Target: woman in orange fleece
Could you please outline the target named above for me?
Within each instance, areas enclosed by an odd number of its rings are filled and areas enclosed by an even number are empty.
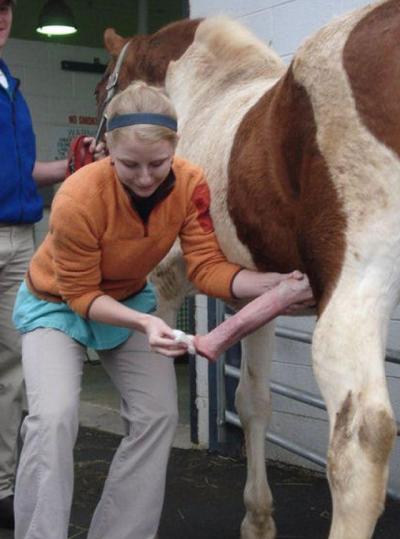
[[[153,313],[156,307],[154,293],[147,281],[148,274],[163,259],[179,235],[190,278],[203,293],[224,298],[257,296],[289,276],[252,272],[227,262],[219,248],[208,213],[208,189],[201,168],[173,155],[177,144],[176,117],[172,104],[162,91],[137,82],[118,94],[109,105],[107,135],[110,157],[82,168],[65,181],[55,198],[52,208],[49,233],[31,261],[27,277],[19,292],[14,313],[15,324],[23,334],[23,360],[29,410],[22,429],[24,443],[17,478],[15,503],[16,539],[66,539],[73,488],[73,451],[78,429],[78,410],[83,361],[86,347],[95,348],[121,396],[121,411],[129,429],[114,458],[104,490],[90,526],[88,539],[152,539],[156,534],[163,502],[166,466],[178,418],[174,366],[171,358],[185,352],[186,345],[174,341],[172,329]]]

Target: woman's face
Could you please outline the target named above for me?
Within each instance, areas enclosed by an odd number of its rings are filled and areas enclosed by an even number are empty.
[[[136,195],[142,197],[148,197],[152,195],[169,174],[175,150],[174,146],[169,140],[163,140],[153,143],[144,142],[140,140],[133,134],[128,137],[122,138],[109,147],[111,158],[116,170],[119,179],[126,188]]]

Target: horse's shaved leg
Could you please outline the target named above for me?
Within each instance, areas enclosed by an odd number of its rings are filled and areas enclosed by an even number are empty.
[[[222,323],[209,333],[203,336],[195,336],[194,343],[197,353],[209,359],[214,361],[225,351],[231,346],[243,338],[284,312],[290,305],[304,301],[306,293],[308,289],[308,280],[287,279],[272,289],[266,292],[248,304],[234,315]]]

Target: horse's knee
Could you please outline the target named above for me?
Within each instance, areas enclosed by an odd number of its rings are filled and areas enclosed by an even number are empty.
[[[336,416],[332,434],[328,458],[328,475],[332,486],[338,490],[347,489],[352,477],[357,473],[364,474],[367,466],[376,477],[376,481],[382,481],[385,470],[396,435],[396,424],[392,413],[389,407],[382,403],[363,402],[349,391]]]
[[[358,433],[361,446],[372,462],[378,464],[386,464],[395,441],[397,430],[394,418],[391,412],[382,407],[365,411]]]
[[[268,388],[257,385],[253,386],[246,384],[239,383],[238,387],[235,394],[235,406],[243,423],[248,421],[252,418],[269,418],[271,403],[270,392]]]
[[[248,368],[246,370],[242,369],[240,380],[235,395],[235,405],[238,410],[241,409],[243,414],[257,415],[259,414],[263,415],[269,410],[271,402],[270,393],[267,380],[263,377],[261,373],[256,370],[253,371]]]

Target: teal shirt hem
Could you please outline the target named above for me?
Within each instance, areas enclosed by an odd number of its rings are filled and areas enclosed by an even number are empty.
[[[57,303],[45,301],[38,298],[31,293],[24,282],[20,286],[16,299],[13,315],[13,321],[19,332],[26,333],[39,328],[51,328],[61,331],[85,346],[97,350],[102,350],[114,348],[127,340],[134,332],[130,329],[85,319],[70,309],[67,304],[63,302]],[[153,285],[147,283],[145,287],[137,294],[121,301],[122,304],[132,309],[145,313],[153,313],[157,307],[156,297]]]

